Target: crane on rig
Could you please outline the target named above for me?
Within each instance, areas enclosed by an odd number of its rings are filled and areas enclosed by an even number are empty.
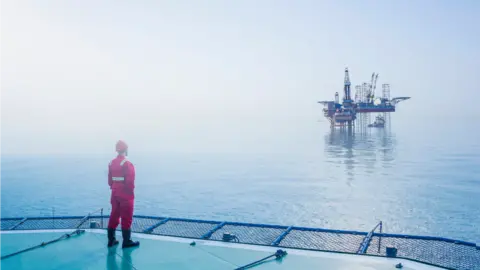
[[[371,83],[370,83],[368,92],[367,97],[367,103],[372,103],[375,99],[375,93],[376,85],[378,77],[378,72],[376,75],[375,71],[372,75],[371,79]]]

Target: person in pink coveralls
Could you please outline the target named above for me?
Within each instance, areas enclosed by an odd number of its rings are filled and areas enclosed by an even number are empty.
[[[120,140],[116,145],[117,157],[111,161],[108,167],[108,183],[111,189],[111,202],[112,208],[108,225],[108,247],[111,247],[119,243],[118,242],[115,237],[115,231],[121,220],[121,225],[123,241],[122,248],[134,247],[139,246],[139,241],[131,241],[131,228],[133,217],[134,203],[135,173],[135,169],[132,163],[126,159],[128,146],[124,141]]]

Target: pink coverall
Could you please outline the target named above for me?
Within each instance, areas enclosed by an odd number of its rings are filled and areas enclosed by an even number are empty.
[[[108,225],[108,228],[116,229],[119,224],[121,217],[121,226],[122,230],[130,230],[132,224],[134,204],[135,170],[133,164],[122,155],[119,155],[110,162],[108,173],[108,183],[112,191],[111,196],[111,201],[112,209]]]

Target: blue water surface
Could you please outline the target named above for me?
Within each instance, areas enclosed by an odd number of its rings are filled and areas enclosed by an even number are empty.
[[[331,130],[326,122],[316,122],[295,131],[297,135],[282,144],[274,151],[265,152],[167,153],[138,154],[132,149],[129,158],[137,168],[135,214],[292,225],[368,231],[380,220],[384,221],[385,232],[416,234],[448,237],[480,243],[480,146],[475,126],[465,122],[451,121],[447,125],[424,121],[413,121],[403,118],[392,122],[391,126],[384,129]],[[22,156],[2,155],[1,188],[1,217],[81,215],[102,207],[109,212],[109,189],[107,185],[107,165],[113,153],[95,155],[50,155]]]

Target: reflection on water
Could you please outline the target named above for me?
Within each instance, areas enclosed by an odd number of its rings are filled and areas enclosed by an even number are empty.
[[[345,171],[349,185],[356,175],[370,175],[377,174],[379,169],[390,168],[395,159],[395,149],[396,143],[395,136],[388,126],[382,129],[375,128],[360,130],[352,128],[333,128],[329,130],[325,136],[325,152],[331,164],[345,166]]]

